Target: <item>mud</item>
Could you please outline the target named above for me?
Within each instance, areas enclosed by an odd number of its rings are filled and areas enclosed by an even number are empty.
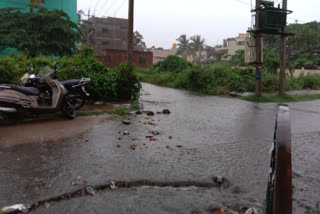
[[[83,133],[89,130],[95,124],[108,119],[115,118],[113,117],[104,115],[104,116],[78,117],[73,120],[68,120],[57,117],[53,117],[45,119],[23,122],[19,124],[15,125],[7,126],[0,126],[0,146],[6,146],[22,144],[42,143],[51,142],[59,142],[74,138],[79,136]]]

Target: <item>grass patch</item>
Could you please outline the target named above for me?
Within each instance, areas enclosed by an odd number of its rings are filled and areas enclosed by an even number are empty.
[[[241,97],[240,99],[253,102],[257,102],[266,103],[268,102],[283,103],[291,102],[308,101],[320,99],[320,94],[315,94],[297,95],[290,95],[286,94],[282,95],[278,94],[263,94],[261,95],[252,95],[245,97]]]

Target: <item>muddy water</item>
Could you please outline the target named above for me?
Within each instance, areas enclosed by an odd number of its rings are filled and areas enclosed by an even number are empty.
[[[141,103],[145,109],[157,112],[167,108],[171,110],[171,115],[157,115],[153,117],[155,125],[145,124],[145,115],[138,117],[130,116],[132,124],[128,126],[121,124],[121,117],[92,123],[89,130],[72,139],[55,142],[38,141],[27,145],[1,145],[0,156],[0,206],[18,203],[30,203],[76,190],[84,184],[96,186],[107,183],[112,180],[130,181],[145,180],[166,183],[210,182],[214,176],[223,176],[232,184],[227,188],[177,187],[136,187],[111,191],[99,191],[96,196],[89,196],[56,202],[48,208],[42,206],[31,213],[190,213],[195,210],[204,213],[211,204],[219,203],[232,209],[239,203],[248,206],[253,206],[263,209],[270,157],[268,153],[272,142],[277,104],[257,104],[234,99],[200,95],[184,91],[159,87],[148,84],[143,84]],[[294,213],[304,213],[307,206],[312,206],[319,200],[320,190],[320,166],[320,101],[290,104],[292,124],[294,187]],[[152,142],[145,138],[152,131],[160,131],[156,141]],[[130,136],[122,136],[119,131],[130,131]],[[136,149],[132,150],[127,147],[137,143]],[[124,138],[118,141],[118,137]],[[173,138],[169,139],[170,134]]]

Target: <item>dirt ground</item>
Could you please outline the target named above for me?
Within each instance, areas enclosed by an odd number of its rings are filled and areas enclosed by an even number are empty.
[[[52,141],[62,141],[74,138],[89,130],[91,128],[96,124],[100,122],[114,118],[116,116],[106,115],[99,116],[78,117],[73,120],[67,120],[63,118],[59,117],[45,118],[47,119],[24,122],[20,124],[9,126],[0,126],[0,145],[9,146],[13,145],[34,143],[36,142],[40,143]]]

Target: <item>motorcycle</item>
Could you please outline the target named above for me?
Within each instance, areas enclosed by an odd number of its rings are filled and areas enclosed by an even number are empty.
[[[10,124],[16,122],[21,114],[24,115],[24,113],[29,112],[35,114],[43,114],[54,113],[62,111],[65,116],[70,119],[74,119],[76,116],[76,112],[74,108],[69,100],[67,95],[68,91],[56,78],[57,70],[53,70],[48,67],[44,67],[40,72],[41,73],[41,77],[39,81],[39,87],[25,87],[9,84],[0,84],[0,123],[5,124]],[[27,75],[25,75],[25,79],[24,81],[28,80]]]
[[[91,79],[89,78],[83,78],[79,79],[73,79],[62,81],[59,82],[68,90],[68,94],[67,95],[69,98],[69,100],[75,109],[78,110],[84,105],[87,99],[90,95],[87,91],[86,92],[85,86],[87,82],[91,81]],[[40,87],[39,82],[41,78],[41,76],[33,74],[33,66],[34,65],[30,64],[30,76],[27,72],[22,78],[22,84],[27,87],[33,87],[38,88]],[[27,81],[24,79],[28,78],[28,80]]]

